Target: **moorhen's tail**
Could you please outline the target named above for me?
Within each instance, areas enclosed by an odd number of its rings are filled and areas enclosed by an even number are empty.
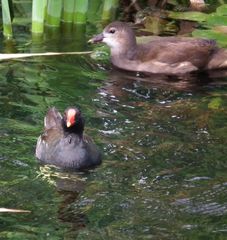
[[[48,129],[61,126],[62,117],[59,111],[54,107],[53,107],[49,109],[44,119],[44,124],[45,130],[49,130]]]
[[[212,54],[211,58],[208,63],[206,68],[209,70],[216,69],[222,69],[226,68],[227,70],[227,50],[225,49],[218,49]]]

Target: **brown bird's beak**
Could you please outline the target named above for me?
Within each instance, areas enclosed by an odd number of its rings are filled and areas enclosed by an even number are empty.
[[[95,43],[102,42],[104,37],[103,34],[104,33],[101,33],[97,35],[92,38],[87,42],[89,43]]]

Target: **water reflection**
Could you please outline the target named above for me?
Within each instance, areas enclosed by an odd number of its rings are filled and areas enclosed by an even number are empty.
[[[199,73],[194,73],[186,75],[180,76],[153,75],[147,75],[145,74],[128,72],[117,69],[112,69],[108,74],[108,78],[105,82],[105,86],[103,87],[103,91],[107,93],[118,97],[122,97],[127,95],[126,91],[133,93],[139,97],[146,98],[151,98],[147,95],[151,95],[151,91],[158,89],[163,93],[166,91],[170,92],[175,91],[192,92],[205,91],[212,86],[221,87],[222,85],[226,86],[226,81],[227,73],[225,70],[221,71],[214,71]],[[144,89],[150,89],[150,93],[139,93],[139,86]]]
[[[46,166],[42,166],[44,167],[40,167],[39,178],[41,178],[55,187],[62,201],[58,205],[58,218],[62,223],[69,224],[70,228],[69,232],[72,234],[76,232],[80,229],[85,227],[88,221],[86,215],[79,211],[74,207],[75,203],[78,201],[79,195],[85,190],[88,173],[83,173],[77,172],[79,173],[71,172],[72,173],[62,171],[54,167]]]

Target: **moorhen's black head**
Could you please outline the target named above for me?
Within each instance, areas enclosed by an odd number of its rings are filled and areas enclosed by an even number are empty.
[[[74,107],[69,107],[65,110],[63,118],[63,126],[66,132],[69,132],[82,135],[83,134],[84,126],[85,122],[83,117],[79,109]]]
[[[134,32],[128,25],[129,24],[122,22],[118,21],[114,21],[116,22],[111,23],[105,27],[102,33],[101,33],[89,40],[89,42],[93,43],[102,42],[106,43],[111,49],[111,51],[125,52],[126,51],[135,47],[136,47],[136,40]]]

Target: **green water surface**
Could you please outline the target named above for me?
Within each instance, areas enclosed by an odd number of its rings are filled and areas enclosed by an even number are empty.
[[[165,79],[159,76],[154,76],[144,80],[143,76],[138,76],[113,70],[110,64],[94,60],[88,55],[74,56],[40,57],[0,62],[0,207],[30,210],[32,213],[0,213],[0,239],[98,239],[191,239],[227,239],[227,78],[210,78],[206,76],[193,77],[193,83],[187,80]],[[43,119],[48,108],[55,105],[62,112],[67,106],[78,105],[86,119],[86,133],[92,137],[103,153],[103,164],[91,172],[85,173],[64,173],[59,170],[40,166],[34,156],[36,140],[43,128]],[[94,30],[88,28],[83,40],[78,40],[74,35],[66,34],[56,35],[52,33],[42,42],[30,38],[30,34],[22,34],[18,30],[13,43],[2,41],[1,52],[75,51],[88,49],[85,43]]]

